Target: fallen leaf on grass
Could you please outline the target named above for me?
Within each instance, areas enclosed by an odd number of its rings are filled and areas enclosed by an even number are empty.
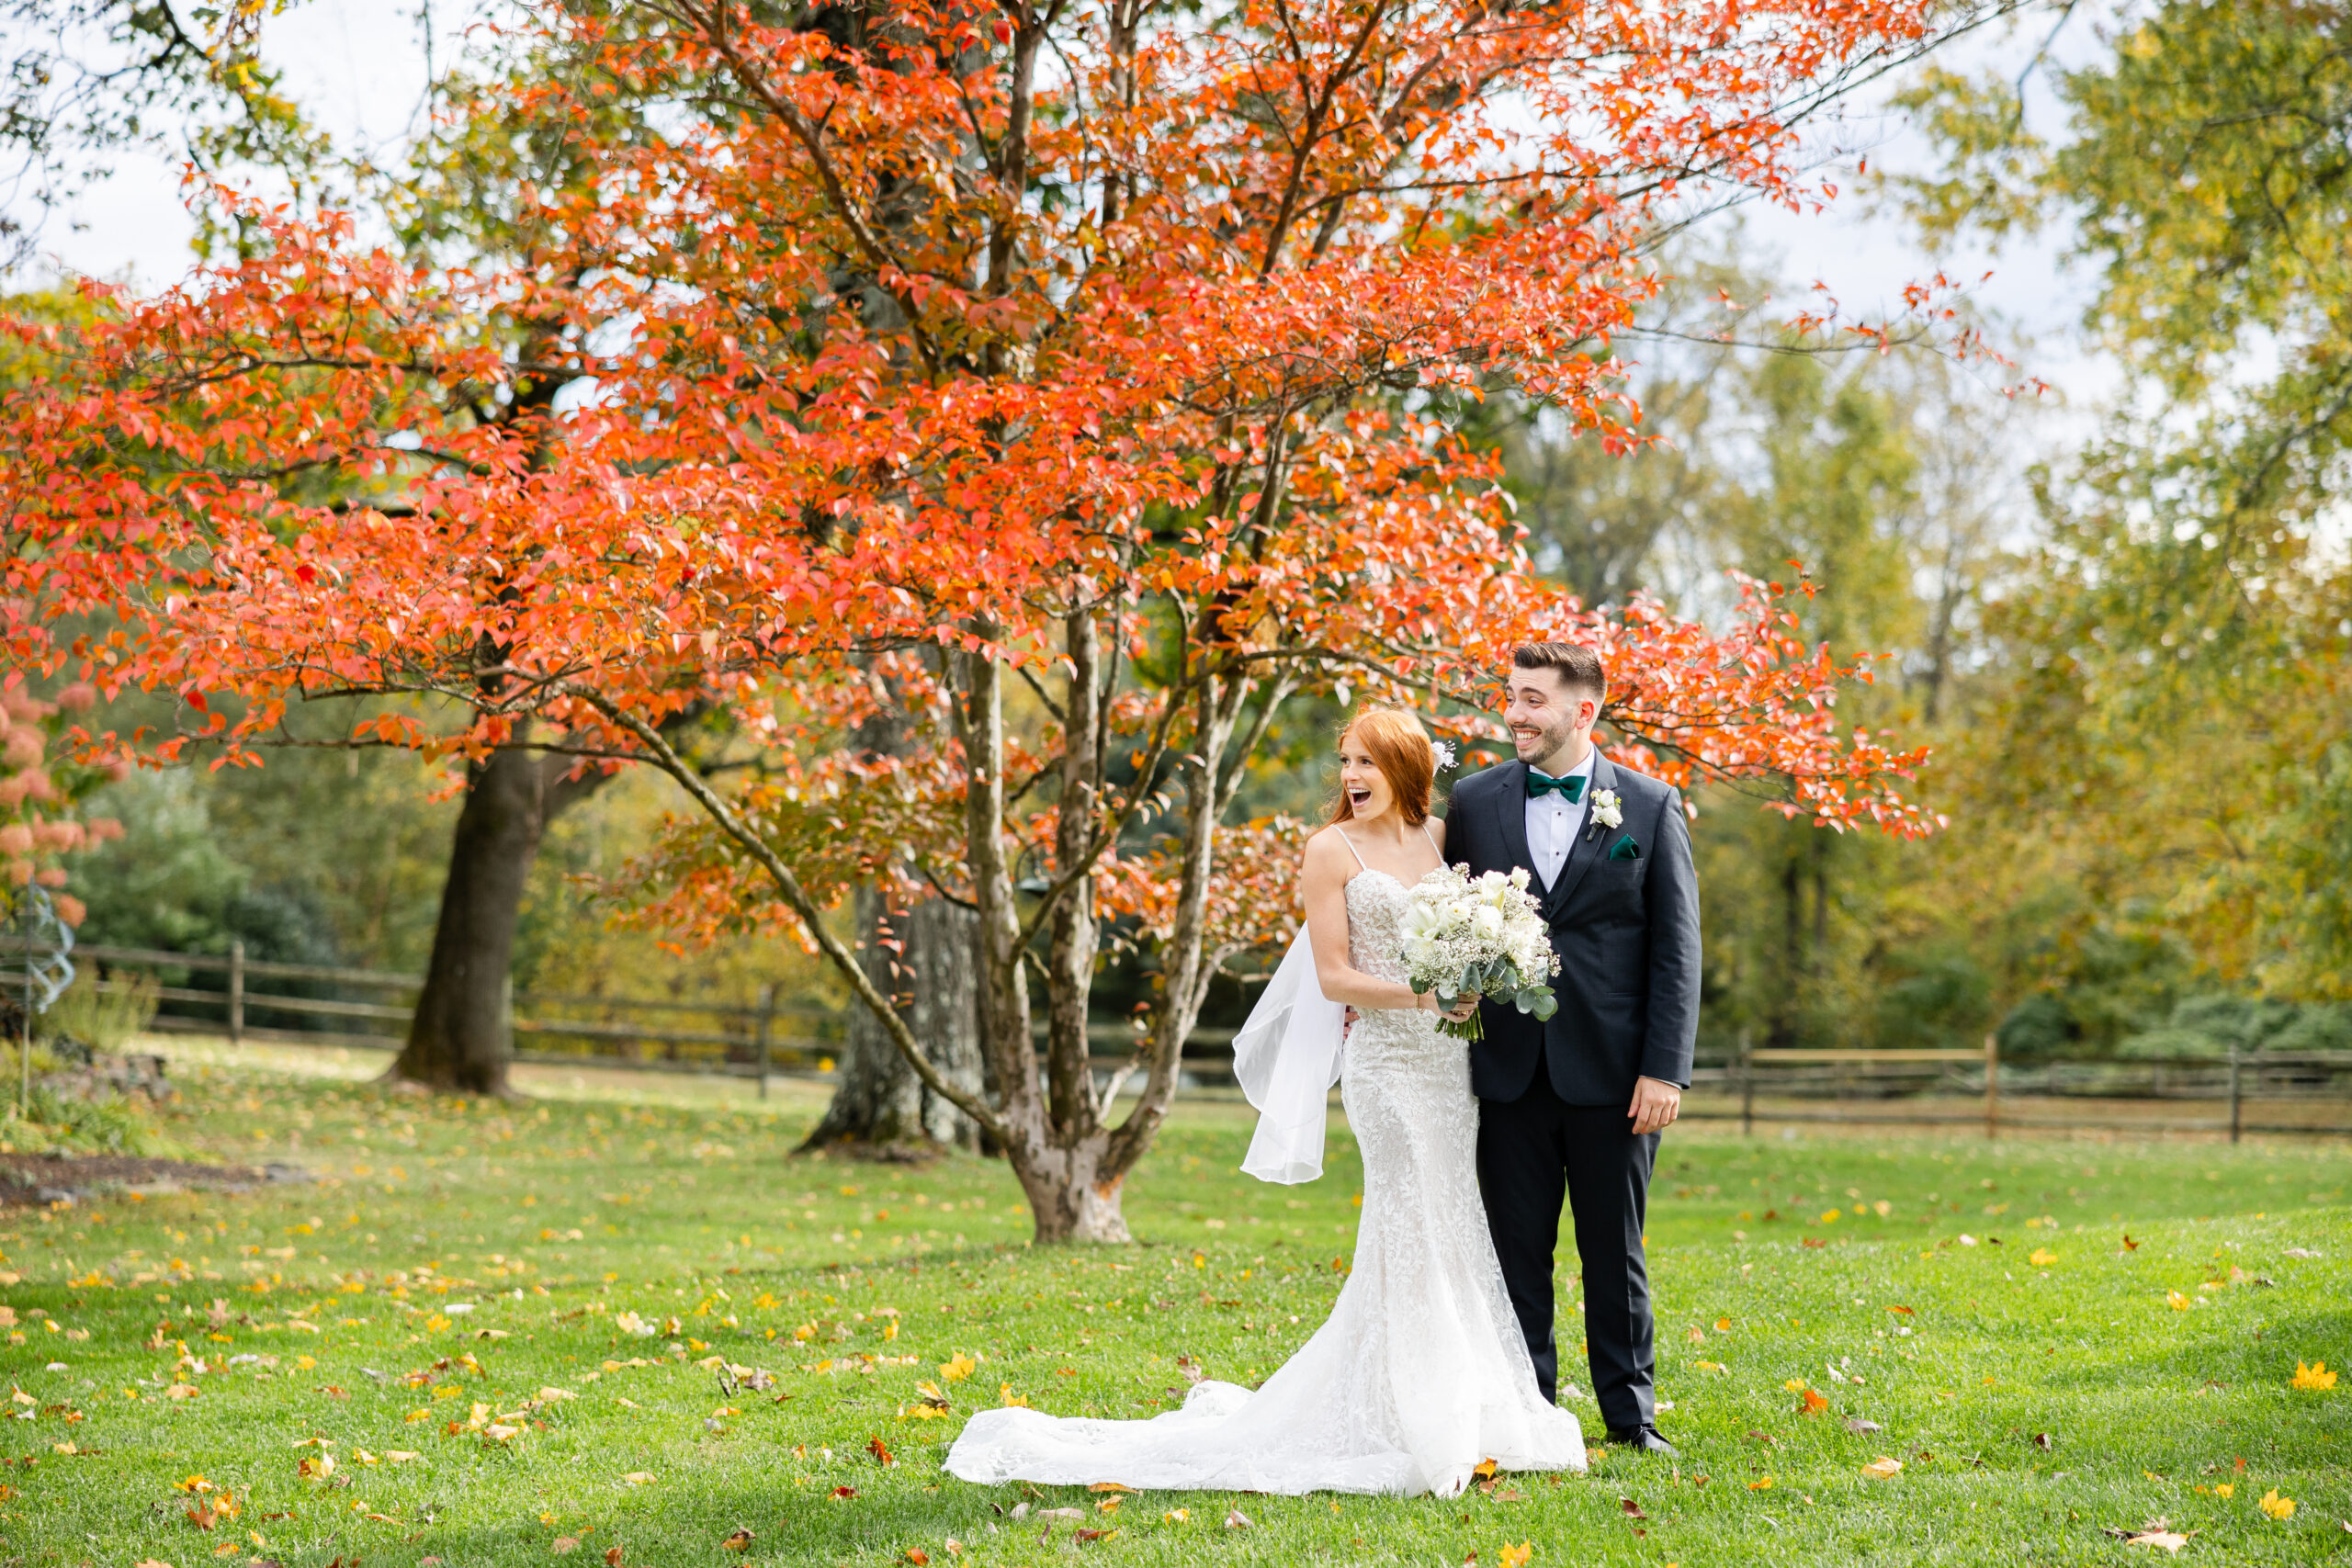
[[[1229,1512],[1223,1522],[1226,1529],[1234,1529],[1250,1528],[1252,1521],[1237,1507]]]
[[[1758,1491],[1770,1489],[1773,1486],[1774,1483],[1773,1477],[1769,1473],[1757,1480],[1747,1483],[1748,1490]]]
[[[551,1551],[558,1555],[567,1554],[578,1549],[580,1543],[577,1538],[567,1536],[556,1538],[551,1543]]]
[[[1882,1455],[1871,1462],[1860,1467],[1861,1473],[1873,1479],[1883,1480],[1891,1479],[1899,1474],[1903,1469],[1902,1461],[1890,1456]]]
[[[656,1483],[657,1478],[652,1472],[637,1472],[626,1473],[622,1478],[623,1483],[633,1486],[650,1484]]]
[[[865,1447],[867,1452],[883,1467],[894,1467],[897,1462],[895,1457],[878,1436],[871,1437]]]
[[[618,1544],[607,1549],[604,1555],[605,1562],[612,1568],[621,1568],[625,1550]]]
[[[1827,1408],[1829,1401],[1819,1391],[1807,1387],[1801,1393],[1797,1413],[1809,1416],[1817,1415]]]
[[[1500,1547],[1498,1561],[1501,1568],[1525,1568],[1532,1559],[1532,1542],[1524,1542],[1515,1546],[1506,1543]]]
[[[1095,1493],[1110,1493],[1133,1494],[1136,1489],[1125,1484],[1114,1482],[1101,1482],[1091,1484],[1089,1490]]]
[[[1182,1507],[1163,1512],[1163,1521],[1174,1523],[1183,1523],[1189,1520],[1189,1510]]]
[[[2158,1548],[2176,1553],[2188,1543],[2188,1536],[2170,1530],[2138,1532],[2125,1537],[2125,1544]]]
[[[1118,1533],[1117,1529],[1096,1529],[1081,1528],[1073,1532],[1073,1540],[1080,1542],[1087,1542],[1107,1539]]]
[[[2272,1519],[2282,1521],[2291,1517],[2297,1506],[2294,1500],[2281,1496],[2274,1487],[2266,1493],[2257,1505],[2261,1512]]]
[[[755,1538],[752,1530],[739,1527],[723,1539],[721,1545],[726,1550],[741,1552],[749,1551]]]
[[[1083,1521],[1086,1517],[1083,1511],[1074,1508],[1038,1509],[1034,1517],[1044,1519],[1065,1519]]]
[[[1848,1431],[1859,1434],[1865,1434],[1881,1432],[1884,1429],[1880,1424],[1860,1416],[1849,1416],[1845,1423]]]
[[[2034,1446],[2046,1451],[2054,1448],[2054,1438],[2051,1433],[2040,1432],[2032,1435],[2031,1441]]]
[[[1636,1501],[1629,1497],[1620,1497],[1621,1511],[1626,1516],[1634,1518],[1646,1518],[1647,1517]]]
[[[844,1484],[837,1486],[828,1495],[831,1500],[848,1500],[856,1497],[858,1494],[854,1488]]]
[[[938,1371],[942,1379],[948,1382],[961,1382],[969,1377],[978,1363],[968,1355],[960,1352],[945,1362],[939,1364]]]
[[[2306,1366],[2299,1358],[2296,1371],[2290,1381],[2290,1386],[2301,1391],[2317,1392],[2334,1388],[2337,1381],[2337,1373],[2328,1370],[2324,1360]]]
[[[2197,1304],[2194,1299],[2177,1291],[2169,1291],[2166,1296],[2167,1304],[2175,1311],[2188,1311]]]
[[[904,1560],[917,1568],[928,1568],[931,1557],[921,1548],[909,1548],[904,1553]]]

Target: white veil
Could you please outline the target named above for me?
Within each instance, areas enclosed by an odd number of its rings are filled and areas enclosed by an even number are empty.
[[[1262,1180],[1289,1185],[1316,1179],[1321,1175],[1329,1089],[1341,1076],[1343,1034],[1343,1006],[1326,998],[1320,988],[1307,928],[1303,924],[1234,1043],[1235,1074],[1250,1103],[1261,1114],[1241,1170]]]

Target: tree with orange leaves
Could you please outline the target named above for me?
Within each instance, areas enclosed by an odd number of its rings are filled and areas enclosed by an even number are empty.
[[[1859,672],[1803,644],[1781,592],[1752,584],[1730,629],[1713,633],[1645,601],[1600,615],[1532,577],[1485,460],[1448,428],[1446,408],[1495,377],[1555,403],[1613,449],[1636,440],[1609,344],[1654,286],[1642,256],[1682,191],[1741,187],[1795,201],[1794,125],[1854,82],[1933,40],[1924,4],[1494,7],[1484,0],[1160,9],[1141,1],[791,9],[707,0],[550,4],[514,39],[548,63],[514,95],[565,135],[571,178],[519,193],[537,240],[526,265],[476,270],[360,244],[347,218],[300,219],[232,196],[251,251],[152,299],[123,297],[71,340],[21,328],[51,378],[6,406],[7,629],[17,654],[99,681],[244,699],[206,723],[233,758],[318,694],[401,693],[447,698],[469,721],[447,736],[395,716],[372,721],[381,739],[477,757],[521,732],[591,768],[644,762],[673,776],[707,826],[670,844],[663,908],[690,924],[780,919],[826,953],[926,1081],[1007,1150],[1046,1239],[1124,1237],[1120,1189],[1163,1120],[1217,946],[1242,940],[1219,835],[1242,763],[1292,694],[1340,682],[1395,697],[1468,703],[1514,640],[1572,636],[1601,646],[1618,692],[1606,720],[1634,766],[1779,781],[1790,812],[1910,834],[1930,825],[1894,782],[1917,760],[1837,725],[1836,694]],[[825,915],[843,887],[882,874],[970,904],[993,1098],[944,1077]],[[1164,990],[1137,1048],[1136,1105],[1115,1125],[1091,1064],[1087,1001],[1112,901],[1151,932]],[[698,703],[727,704],[772,766],[726,790],[673,748],[662,723]],[[883,700],[921,716],[924,737],[901,758],[852,755],[842,738]],[[1032,1045],[1031,971],[1046,997],[1043,1063]],[[663,109],[611,133],[614,100]]]

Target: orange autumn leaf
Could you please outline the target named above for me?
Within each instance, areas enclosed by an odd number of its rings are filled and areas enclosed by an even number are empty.
[[[1826,1395],[1812,1388],[1806,1388],[1801,1393],[1796,1413],[1810,1416],[1817,1416],[1827,1408],[1829,1403]]]

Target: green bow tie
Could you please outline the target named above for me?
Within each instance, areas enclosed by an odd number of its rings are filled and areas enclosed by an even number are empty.
[[[1528,771],[1526,781],[1527,795],[1531,800],[1554,792],[1563,795],[1570,805],[1580,803],[1589,775],[1577,775],[1556,779],[1532,768]]]

